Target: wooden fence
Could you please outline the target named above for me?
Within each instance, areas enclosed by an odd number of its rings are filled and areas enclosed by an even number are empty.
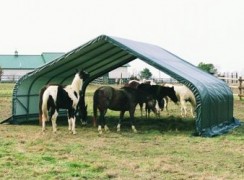
[[[232,90],[234,94],[238,95],[241,101],[243,96],[244,98],[244,82],[243,84],[244,78],[243,80],[241,76],[238,78],[234,78],[230,77],[232,78],[226,77],[219,77],[219,79],[221,79],[227,83]]]
[[[239,80],[239,85],[238,90],[239,88],[239,94],[238,95],[240,99],[241,101],[243,96],[244,97],[243,91],[244,89],[244,84],[243,83],[244,79],[242,79],[241,75],[238,80]]]

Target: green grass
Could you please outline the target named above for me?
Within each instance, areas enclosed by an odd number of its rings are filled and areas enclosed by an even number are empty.
[[[107,119],[111,131],[99,136],[96,128],[89,124],[86,126],[77,125],[77,135],[68,134],[67,126],[67,122],[58,122],[58,132],[53,135],[50,122],[47,126],[47,131],[43,134],[39,125],[8,125],[4,124],[0,125],[0,178],[3,179],[229,179],[244,179],[244,127],[242,126],[225,135],[220,136],[213,138],[206,138],[196,137],[191,135],[195,127],[193,118],[180,118],[179,108],[172,103],[170,106],[170,116],[167,116],[164,111],[159,119],[152,114],[150,119],[140,118],[139,108],[136,112],[136,126],[138,130],[137,134],[133,133],[129,125],[127,113],[120,133],[116,133],[116,125],[119,113],[118,112],[108,111]],[[0,84],[0,103],[5,102],[4,109],[0,108],[0,119],[4,119],[5,114],[11,114],[11,96],[5,97],[2,94],[11,94],[13,85],[9,84]],[[236,98],[234,106],[234,116],[244,122],[244,101],[241,101]],[[90,85],[87,90],[87,99],[89,116],[90,122],[92,117],[92,95],[97,86]],[[3,93],[2,89],[6,89]]]

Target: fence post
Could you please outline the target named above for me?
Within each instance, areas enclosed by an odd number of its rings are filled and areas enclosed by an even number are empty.
[[[240,76],[239,79],[239,97],[241,101],[242,99],[242,76]]]

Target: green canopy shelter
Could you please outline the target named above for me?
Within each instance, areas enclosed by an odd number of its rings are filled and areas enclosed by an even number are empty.
[[[37,121],[38,115],[39,92],[42,87],[49,83],[69,84],[73,78],[76,68],[85,70],[90,73],[90,78],[84,83],[83,90],[85,91],[87,85],[92,81],[110,71],[138,58],[165,73],[172,77],[189,88],[195,95],[197,105],[196,110],[196,132],[202,136],[213,136],[222,134],[240,125],[239,121],[233,117],[233,93],[226,83],[194,66],[186,61],[158,46],[154,45],[121,38],[102,35],[65,54],[64,55],[24,76],[16,83],[13,93],[12,108],[12,117],[9,119],[10,123],[17,124],[30,121]]]

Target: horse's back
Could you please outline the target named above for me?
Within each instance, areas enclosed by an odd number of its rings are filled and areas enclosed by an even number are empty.
[[[94,98],[104,97],[105,99],[105,97],[111,99],[112,97],[112,96],[114,89],[112,87],[108,86],[102,86],[97,89],[96,90],[94,94]]]
[[[135,102],[135,89],[129,87],[125,87],[118,89],[108,86],[102,86],[95,91],[93,98],[94,103],[99,107],[102,109],[108,108],[109,109],[117,111],[124,110],[129,110],[129,109],[133,103],[134,106]]]
[[[179,100],[182,99],[189,101],[193,101],[191,102],[195,103],[195,97],[191,90],[187,87],[184,85],[180,85],[182,86],[174,86],[175,91],[177,96]]]
[[[124,86],[126,87],[130,87],[136,89],[137,89],[138,85],[141,84],[139,81],[135,80],[131,80],[128,82],[129,83]]]

